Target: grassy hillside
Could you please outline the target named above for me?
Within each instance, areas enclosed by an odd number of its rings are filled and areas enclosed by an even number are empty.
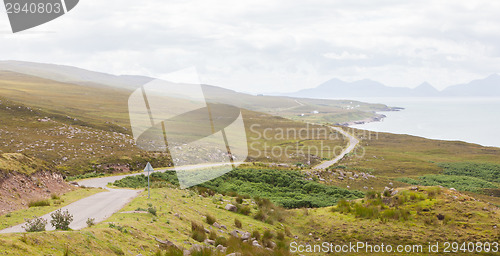
[[[422,187],[415,190],[400,188],[393,196],[373,193],[361,200],[341,203],[337,206],[323,208],[287,210],[271,205],[260,200],[226,196],[204,190],[179,190],[168,186],[152,189],[152,199],[147,200],[147,192],[143,192],[120,212],[115,214],[105,222],[80,231],[0,235],[0,251],[8,255],[30,254],[34,255],[47,254],[94,255],[178,255],[161,252],[156,238],[169,241],[180,247],[187,249],[200,245],[211,249],[212,253],[207,251],[202,255],[218,255],[214,245],[208,245],[203,239],[209,239],[226,247],[226,253],[242,252],[246,255],[288,255],[290,243],[295,241],[301,244],[319,244],[325,241],[341,244],[360,241],[375,244],[383,243],[395,246],[401,244],[424,245],[424,251],[428,242],[443,242],[447,241],[466,242],[470,240],[486,242],[497,241],[500,237],[499,231],[491,228],[499,223],[500,216],[497,208],[454,191],[432,187]],[[230,233],[235,230],[247,232],[261,244],[275,245],[274,251],[264,250],[232,238]],[[278,212],[280,217],[273,222],[264,222],[255,217],[261,211]],[[233,212],[223,209],[229,203],[249,208],[248,212]],[[197,233],[197,229],[193,229],[193,223],[204,228],[208,232]],[[82,241],[75,244],[69,241]],[[424,252],[416,255],[428,255]],[[456,255],[468,255],[460,252]],[[371,253],[359,253],[364,256]],[[323,255],[322,253],[307,255]]]

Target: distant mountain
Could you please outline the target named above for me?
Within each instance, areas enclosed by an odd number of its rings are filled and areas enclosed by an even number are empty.
[[[141,76],[123,75],[119,76],[87,70],[70,66],[59,65],[18,61],[0,61],[0,70],[9,71],[29,75],[61,82],[84,85],[103,85],[130,90],[134,90],[140,86],[154,79],[153,78]]]
[[[361,80],[353,82],[347,82],[337,79],[332,79],[314,88],[301,90],[297,92],[283,95],[298,97],[323,98],[342,98],[365,97],[405,97],[422,96],[429,97],[437,95],[438,91],[428,83],[423,84],[414,89],[403,87],[390,87],[369,79]]]
[[[362,80],[351,82],[346,82],[335,78],[321,84],[315,88],[305,89],[292,93],[275,93],[272,95],[279,95],[296,97],[319,98],[346,98],[369,97],[500,97],[500,75],[494,74],[486,78],[472,81],[470,83],[451,86],[440,92],[430,84],[425,82],[415,88],[397,87],[390,87],[369,79]]]
[[[443,90],[441,94],[444,96],[467,97],[500,97],[500,75],[496,74],[493,74],[483,79],[474,80],[466,84],[463,84],[451,86]]]

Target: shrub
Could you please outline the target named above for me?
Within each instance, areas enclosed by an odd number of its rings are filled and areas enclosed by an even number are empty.
[[[192,232],[191,237],[195,240],[199,242],[203,242],[206,238],[206,233],[204,228],[203,225],[195,223],[196,222],[191,222]]]
[[[93,218],[89,218],[89,220],[88,218],[86,222],[87,226],[87,227],[91,227],[95,225],[95,219]]]
[[[68,210],[62,212],[61,208],[53,213],[51,215],[52,220],[50,222],[53,227],[59,230],[69,230],[69,226],[70,224],[73,220],[73,215],[69,214]]]
[[[23,227],[24,228],[26,232],[39,232],[44,231],[46,230],[47,220],[43,219],[44,218],[34,216],[34,218],[32,219],[25,219],[26,223]]]
[[[285,239],[285,234],[282,232],[278,232],[277,235],[277,239],[281,241]]]
[[[337,211],[344,214],[349,213],[351,212],[351,208],[350,204],[347,200],[343,199],[341,199],[337,204],[337,206],[331,210]]]
[[[236,197],[236,203],[238,204],[242,204],[243,202],[243,197],[239,195]]]
[[[252,237],[256,239],[256,240],[260,240],[261,236],[259,231],[258,230],[254,230],[252,233]]]
[[[217,237],[215,240],[215,246],[221,245],[226,247],[228,243],[227,239],[225,237],[221,236],[222,237]]]
[[[123,233],[128,233],[128,231],[125,227],[118,225],[117,225],[113,223],[109,223],[109,228],[117,229],[119,231]]]
[[[61,199],[60,196],[54,193],[52,194],[51,195],[51,199],[54,200],[60,200]]]
[[[267,217],[263,211],[261,210],[260,210],[255,214],[254,219],[261,221],[265,222],[264,221],[268,218]]]
[[[157,216],[157,209],[154,207],[149,207],[147,211],[151,214],[155,216]]]
[[[213,231],[209,233],[209,239],[211,240],[215,240],[217,237],[217,233],[214,231]]]
[[[242,223],[239,219],[235,219],[234,222],[235,226],[238,228],[242,228]]]
[[[238,212],[241,214],[246,215],[248,216],[251,212],[251,208],[248,206],[241,206],[243,207],[238,207]]]
[[[209,214],[206,215],[206,220],[207,224],[212,225],[217,221],[216,218]]]
[[[39,200],[35,201],[30,201],[28,204],[28,205],[30,208],[33,207],[39,207],[50,206],[50,201],[48,200]]]
[[[366,199],[374,199],[379,197],[379,193],[378,193],[374,191],[368,191],[365,196]]]
[[[263,240],[268,240],[273,238],[274,237],[273,233],[269,230],[265,230],[264,234],[263,235]]]

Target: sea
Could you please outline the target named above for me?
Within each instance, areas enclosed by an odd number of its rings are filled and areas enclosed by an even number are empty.
[[[393,107],[401,107],[405,109],[400,111],[378,112],[387,116],[380,122],[373,122],[356,125],[352,125],[352,127],[379,132],[384,132],[413,135],[431,139],[461,141],[478,144],[485,146],[500,147],[500,98],[358,98],[352,100],[357,100],[372,103],[381,103]]]

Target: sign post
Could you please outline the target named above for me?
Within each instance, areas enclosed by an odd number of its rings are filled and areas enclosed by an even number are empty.
[[[150,172],[153,172],[154,170],[149,162],[148,162],[144,170],[144,172],[147,172],[148,174],[148,199],[150,199]]]

